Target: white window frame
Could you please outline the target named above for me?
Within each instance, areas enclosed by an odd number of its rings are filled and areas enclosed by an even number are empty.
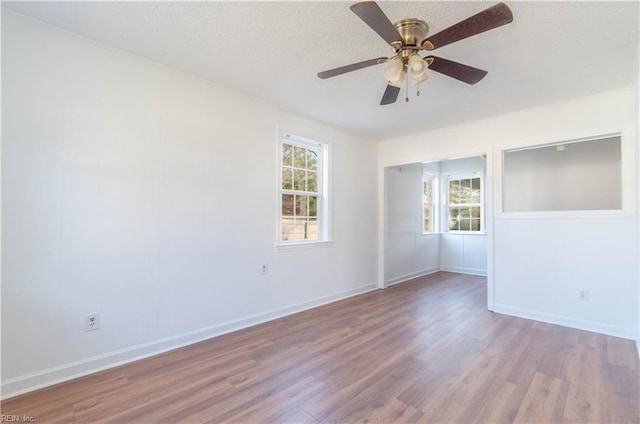
[[[330,203],[329,194],[329,144],[286,133],[281,133],[279,137],[277,171],[278,175],[277,182],[277,246],[279,249],[284,248],[298,248],[323,245],[329,243],[331,233],[329,207]],[[290,194],[301,193],[300,191],[283,189],[282,179],[283,169],[282,158],[285,144],[291,145],[314,151],[318,154],[317,175],[317,235],[316,239],[286,240],[282,240],[282,224],[283,220],[282,207],[282,198],[284,194]]]
[[[469,172],[448,175],[444,178],[443,185],[443,198],[444,200],[442,206],[444,210],[443,213],[443,231],[454,234],[481,234],[485,233],[485,219],[484,198],[485,194],[484,177],[482,170]],[[473,178],[480,178],[480,201],[479,205],[480,209],[480,230],[450,230],[449,220],[450,222],[450,208],[453,204],[450,203],[449,191],[450,181],[468,179],[472,179]],[[467,203],[465,204],[455,204],[457,206],[476,206],[476,203]]]
[[[436,233],[439,231],[437,207],[438,201],[438,175],[430,172],[423,172],[422,181],[422,201],[421,206],[422,216],[421,225],[423,234],[429,234]],[[431,214],[430,218],[431,224],[431,230],[425,230],[424,226],[425,218],[424,208],[425,204],[424,185],[427,179],[431,179]]]

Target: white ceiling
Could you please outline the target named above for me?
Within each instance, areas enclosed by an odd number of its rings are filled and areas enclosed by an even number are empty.
[[[421,97],[410,92],[410,103],[403,102],[404,90],[394,105],[378,106],[386,84],[380,65],[324,80],[317,78],[317,72],[360,61],[390,54],[390,47],[348,8],[353,2],[216,2],[2,2],[3,7],[234,89],[279,106],[343,128],[373,140],[385,139],[572,98],[629,86],[638,58],[639,2],[545,2],[506,1],[514,16],[513,23],[436,50],[433,54],[487,70],[488,76],[474,87],[433,72],[427,82],[421,85]],[[397,1],[379,3],[392,22],[410,17],[426,20],[433,34],[498,2]]]

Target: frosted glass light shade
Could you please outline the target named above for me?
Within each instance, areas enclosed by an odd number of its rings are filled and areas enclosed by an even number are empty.
[[[420,76],[416,78],[417,77],[412,77],[412,81],[413,85],[417,85],[417,84],[427,80],[428,78],[428,77],[427,73],[425,73]]]
[[[389,62],[387,66],[384,70],[384,75],[385,79],[391,83],[401,82],[403,74],[404,66],[402,59],[398,57],[396,57]]]
[[[399,78],[395,81],[389,81],[389,85],[391,85],[395,87],[402,88],[403,83],[404,83],[406,76],[406,72],[404,71],[402,71]]]
[[[408,66],[410,75],[414,78],[418,78],[425,74],[426,74],[428,66],[427,62],[422,59],[418,54],[412,54],[408,60]]]

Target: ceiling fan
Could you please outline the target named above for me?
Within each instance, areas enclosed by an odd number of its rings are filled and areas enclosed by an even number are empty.
[[[403,19],[393,25],[375,1],[364,1],[352,5],[350,9],[388,43],[392,46],[393,54],[389,57],[381,57],[355,63],[318,73],[319,78],[324,79],[383,63],[389,63],[383,72],[388,83],[380,104],[385,105],[395,103],[403,84],[408,85],[409,78],[416,85],[427,79],[427,68],[471,85],[480,81],[488,73],[486,71],[446,59],[430,55],[423,58],[417,53],[422,50],[432,50],[504,25],[513,21],[511,10],[503,3],[499,3],[437,33],[428,37],[428,26],[425,21],[413,18]]]

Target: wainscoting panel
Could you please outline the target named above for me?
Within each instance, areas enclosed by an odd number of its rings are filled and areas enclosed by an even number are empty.
[[[449,234],[441,234],[440,245],[440,270],[479,275],[486,275],[487,271],[487,248],[486,235],[466,234]]]
[[[417,231],[411,230],[404,231],[391,231],[387,233],[387,238],[386,249],[387,249],[385,270],[386,274],[385,282],[389,285],[434,272],[440,270],[439,259],[439,245],[440,243],[438,234],[423,234]]]

